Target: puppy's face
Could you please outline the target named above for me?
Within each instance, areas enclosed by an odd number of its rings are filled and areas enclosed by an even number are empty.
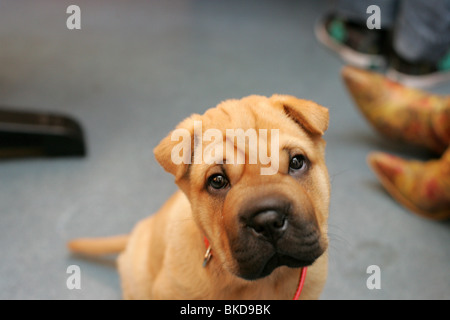
[[[175,175],[177,183],[190,200],[193,216],[200,229],[209,240],[214,252],[214,259],[220,259],[222,265],[231,273],[244,279],[253,280],[267,276],[279,266],[300,267],[311,265],[327,248],[327,222],[330,193],[328,175],[324,160],[325,144],[322,137],[328,125],[328,110],[314,103],[289,96],[277,96],[268,97],[252,96],[239,100],[228,100],[209,110],[202,116],[194,115],[181,123],[155,150],[155,155],[164,168]]]

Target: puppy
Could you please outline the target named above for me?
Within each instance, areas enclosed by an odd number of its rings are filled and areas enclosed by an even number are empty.
[[[328,126],[329,111],[313,102],[284,95],[274,95],[270,97],[251,96],[238,100],[228,100],[200,115],[195,114],[180,123],[154,150],[156,159],[165,170],[174,176],[179,189],[162,207],[158,212],[138,223],[130,235],[99,239],[80,239],[69,242],[71,251],[87,254],[105,254],[119,252],[118,269],[125,299],[292,299],[297,288],[301,270],[307,267],[308,271],[300,299],[318,299],[325,283],[327,274],[327,224],[330,195],[330,185],[325,160],[325,142],[322,137]]]

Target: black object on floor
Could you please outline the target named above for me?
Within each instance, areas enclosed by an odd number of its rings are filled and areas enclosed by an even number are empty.
[[[72,118],[65,115],[50,113],[29,112],[4,109],[0,107],[0,158],[36,157],[54,157],[77,156],[81,157],[86,155],[86,146],[84,140],[83,130],[78,122]]]

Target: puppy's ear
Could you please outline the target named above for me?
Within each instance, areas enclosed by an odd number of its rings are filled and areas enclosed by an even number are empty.
[[[281,106],[285,114],[302,127],[309,133],[314,136],[322,136],[328,128],[329,120],[329,112],[327,108],[323,107],[312,101],[300,99],[287,95],[274,95],[269,99]]]
[[[180,180],[185,175],[192,160],[192,156],[194,147],[194,119],[197,115],[193,115],[183,121],[158,144],[153,150],[156,159],[163,168],[168,172],[174,175],[176,181]]]

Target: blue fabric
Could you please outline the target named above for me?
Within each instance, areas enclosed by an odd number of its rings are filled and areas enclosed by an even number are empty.
[[[369,5],[376,5],[380,7],[381,15],[381,27],[387,29],[393,29],[393,46],[396,52],[403,58],[412,62],[419,61],[424,61],[435,63],[444,57],[450,48],[450,0],[341,0],[337,0],[334,7],[335,12],[340,16],[358,23],[365,24],[370,15],[366,12]]]
[[[450,0],[407,0],[400,3],[398,18],[395,28],[394,41],[394,47],[396,51],[409,61],[424,61],[437,62],[445,56],[450,47]]]

